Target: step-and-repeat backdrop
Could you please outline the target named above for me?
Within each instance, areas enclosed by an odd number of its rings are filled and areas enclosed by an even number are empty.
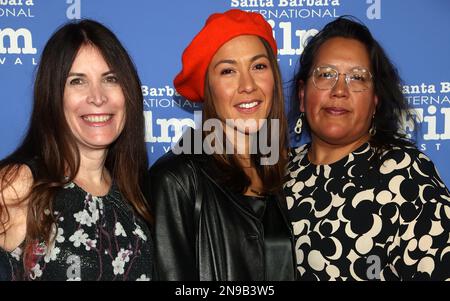
[[[450,187],[450,17],[450,0],[190,0],[28,0],[0,0],[0,159],[14,150],[26,130],[31,109],[33,77],[45,42],[58,26],[70,19],[91,18],[102,22],[114,31],[133,57],[141,79],[146,121],[146,138],[151,164],[166,151],[180,136],[184,126],[193,126],[201,108],[181,98],[174,89],[172,80],[181,67],[181,52],[203,25],[210,13],[236,8],[259,12],[270,22],[279,47],[278,53],[283,79],[287,83],[293,75],[297,60],[303,49],[304,42],[324,25],[339,15],[354,15],[368,26],[396,64],[404,81],[403,93],[420,118],[420,131],[418,137],[418,147],[432,158],[445,182]],[[414,129],[407,125],[408,130]]]

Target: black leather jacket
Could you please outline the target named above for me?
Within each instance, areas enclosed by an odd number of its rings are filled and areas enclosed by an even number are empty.
[[[214,178],[220,175],[220,170],[214,168],[210,155],[175,155],[170,152],[157,161],[150,170],[150,183],[146,194],[151,203],[155,220],[154,233],[156,250],[155,255],[157,274],[156,279],[169,280],[265,280],[263,226],[259,219],[248,213],[237,201],[234,194],[225,187],[221,186]],[[284,198],[277,201],[278,205],[283,213],[284,223],[292,238],[291,226],[286,217],[286,207]],[[287,279],[295,280],[296,273],[294,253],[292,251],[292,271],[289,265]],[[273,257],[273,264],[277,265],[280,259]]]

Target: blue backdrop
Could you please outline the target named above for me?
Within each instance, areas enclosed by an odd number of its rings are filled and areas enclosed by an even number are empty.
[[[57,27],[69,19],[92,18],[104,23],[114,31],[133,57],[142,81],[146,122],[146,137],[151,164],[164,153],[181,134],[182,126],[194,124],[194,113],[201,108],[184,100],[175,93],[172,82],[174,76],[181,69],[181,52],[203,25],[210,13],[236,8],[260,12],[272,24],[279,48],[279,60],[285,84],[294,75],[294,69],[305,40],[323,26],[337,16],[348,14],[354,15],[365,23],[380,42],[396,65],[404,81],[403,92],[420,118],[421,127],[418,137],[418,147],[433,159],[446,185],[450,185],[450,166],[447,155],[450,151],[450,29],[450,1],[446,0],[197,0],[193,1],[179,0],[150,1],[141,0],[0,0],[0,159],[14,150],[26,130],[31,107],[34,72],[44,44]],[[413,130],[406,121],[406,130]]]

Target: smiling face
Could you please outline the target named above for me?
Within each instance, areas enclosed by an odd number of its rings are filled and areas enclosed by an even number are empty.
[[[95,47],[88,45],[84,45],[79,50],[71,68],[65,85],[63,102],[65,118],[77,142],[78,147],[82,150],[87,149],[107,149],[109,145],[117,139],[123,129],[125,121],[125,98],[121,87],[113,70],[110,69],[100,52]]]
[[[375,111],[378,100],[372,85],[365,91],[355,92],[349,90],[343,74],[355,69],[360,68],[371,70],[370,58],[366,47],[357,40],[337,37],[324,42],[317,52],[312,70],[320,66],[328,66],[332,67],[342,74],[333,88],[326,90],[321,90],[315,87],[311,75],[305,85],[303,82],[299,93],[300,105],[300,111],[305,112],[310,128],[313,142],[319,140],[325,143],[335,145],[345,145],[360,140],[370,139],[368,132],[372,122],[372,117]]]
[[[251,126],[247,128],[238,125],[237,129],[242,132],[249,133],[258,131],[263,123],[258,121],[268,117],[272,105],[274,89],[274,76],[267,51],[259,37],[252,35],[241,35],[227,42],[217,51],[208,67],[207,74],[209,87],[217,114],[222,120],[229,119],[235,120],[240,119],[249,124],[252,120],[256,121],[255,126]]]

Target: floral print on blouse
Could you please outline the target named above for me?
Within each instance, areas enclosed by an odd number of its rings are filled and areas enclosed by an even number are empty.
[[[414,147],[393,147],[381,155],[377,155],[369,143],[365,143],[356,150],[337,162],[327,165],[315,165],[309,161],[307,156],[309,145],[299,147],[292,152],[288,172],[289,180],[284,184],[290,217],[294,229],[297,266],[302,280],[450,280],[450,195],[430,159]]]
[[[114,183],[107,195],[102,197],[92,196],[74,183],[70,183],[60,190],[55,199],[53,213],[56,218],[57,222],[53,227],[53,234],[55,238],[48,246],[42,242],[32,245],[32,255],[25,264],[31,268],[26,274],[23,267],[23,250],[21,246],[9,253],[0,249],[0,267],[9,267],[12,280],[65,280],[70,281],[91,280],[127,280],[146,281],[151,280],[153,268],[153,245],[149,230],[145,223],[135,214],[131,207],[123,198]]]

